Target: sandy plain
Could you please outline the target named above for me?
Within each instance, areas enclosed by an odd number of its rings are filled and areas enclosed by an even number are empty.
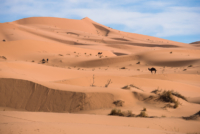
[[[193,134],[200,133],[200,90],[200,48],[198,42],[191,44],[176,42],[159,38],[116,30],[98,23],[86,17],[80,20],[46,17],[34,17],[30,18],[26,18],[12,22],[0,23],[0,134],[51,134],[106,133],[131,133],[144,134],[148,133],[157,134]],[[166,107],[174,103],[164,101],[159,98],[160,94],[151,93],[156,89],[161,92],[174,90],[173,91],[185,96],[185,100],[179,97],[172,95],[178,102],[178,107]],[[133,117],[115,116],[109,115],[113,109],[119,109],[125,113],[132,113]],[[143,110],[149,117],[137,117]],[[152,73],[147,69],[155,67],[157,71]],[[121,106],[114,104],[114,102],[121,101],[123,105]]]

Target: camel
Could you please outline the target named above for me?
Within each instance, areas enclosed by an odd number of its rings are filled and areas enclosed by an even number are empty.
[[[153,68],[148,68],[149,72],[150,70],[152,74],[153,71],[155,71],[155,74],[157,70],[156,69],[152,67]]]

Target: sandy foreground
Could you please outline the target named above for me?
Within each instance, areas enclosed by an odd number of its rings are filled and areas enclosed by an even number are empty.
[[[182,134],[180,133],[193,134],[200,133],[200,48],[198,42],[191,44],[176,42],[159,38],[116,30],[93,21],[87,17],[79,20],[45,17],[33,17],[19,20],[12,22],[0,23],[0,134],[33,134],[37,133],[46,134],[51,134],[108,133],[131,133],[144,134],[148,133],[157,134]],[[175,102],[169,102],[161,98],[162,92],[169,90],[181,94],[185,99],[173,94],[171,95],[177,103],[177,107],[175,109]],[[113,109],[120,110],[123,116],[113,116],[109,115]],[[147,69],[154,67],[157,71],[152,73]],[[138,117],[141,112],[145,113],[147,117]],[[117,101],[123,105],[118,105]],[[157,90],[159,92],[151,92]]]

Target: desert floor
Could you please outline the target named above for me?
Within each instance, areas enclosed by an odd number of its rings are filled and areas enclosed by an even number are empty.
[[[93,21],[87,17],[81,20],[45,17],[33,17],[19,20],[12,22],[0,23],[0,134],[77,134],[82,133],[93,134],[112,133],[119,134],[124,133],[151,134],[200,134],[200,48],[198,44],[187,44],[139,34],[125,32],[116,30]],[[172,102],[162,98],[164,91],[170,91],[170,95],[174,100]],[[115,116],[109,115],[113,109],[124,116]],[[147,69],[153,67],[157,70],[152,72]],[[146,114],[146,117],[138,117],[141,113]]]

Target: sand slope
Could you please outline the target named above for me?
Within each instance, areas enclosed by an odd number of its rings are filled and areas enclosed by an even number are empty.
[[[110,28],[94,21],[87,17],[79,20],[49,17],[32,17],[5,23],[0,23],[0,123],[0,133],[86,133],[93,133],[99,130],[99,133],[160,133],[195,133],[200,132],[199,127],[199,120],[192,121],[190,120],[186,121],[181,116],[188,117],[199,111],[200,107],[200,49],[197,45],[187,44],[139,34],[135,33],[129,33]],[[187,101],[174,96],[179,103],[177,108],[164,107],[170,104],[155,98],[159,96],[151,92],[156,89],[163,90],[173,90],[181,94],[186,97]],[[120,109],[123,111],[132,111],[132,113],[138,115],[144,107],[147,109],[146,113],[153,118],[119,117],[112,117],[108,115],[113,108]],[[117,107],[113,102],[119,100],[124,102],[122,107]],[[147,69],[155,67],[157,71],[152,73]]]

